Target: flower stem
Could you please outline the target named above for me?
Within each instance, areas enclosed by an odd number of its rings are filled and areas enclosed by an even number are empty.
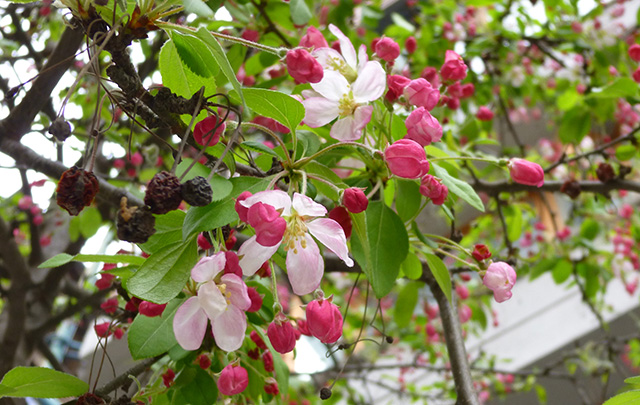
[[[289,166],[293,166],[292,159],[286,146],[282,140],[274,132],[267,128],[261,125],[250,122],[242,122],[241,127],[253,128],[264,132],[273,138],[278,144],[282,148]]]
[[[430,163],[433,162],[451,160],[479,161],[494,164],[500,164],[500,161],[495,159],[489,158],[472,157],[462,156],[449,156],[447,157],[442,157],[430,159],[428,159]]]
[[[468,256],[472,256],[471,255],[470,251],[457,243],[453,241],[448,238],[438,235],[434,234],[426,234],[425,232],[424,236],[426,237],[438,239],[450,245],[455,247],[462,252],[468,255]]]
[[[323,149],[310,156],[305,158],[298,161],[294,164],[294,168],[298,169],[302,167],[311,161],[316,160],[320,156],[329,151],[338,147],[351,146],[359,147],[367,150],[373,154],[375,151],[374,149],[366,145],[356,142],[351,142],[347,141],[345,142],[341,142],[334,144],[330,145]]]

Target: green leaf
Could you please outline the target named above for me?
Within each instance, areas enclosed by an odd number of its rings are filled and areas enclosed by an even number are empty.
[[[200,0],[182,0],[181,2],[184,6],[185,10],[188,12],[193,13],[201,17],[214,17],[214,12],[207,5],[204,1]]]
[[[415,307],[418,301],[418,292],[423,283],[414,282],[410,282],[402,289],[398,295],[394,310],[394,319],[399,328],[404,328],[408,326],[412,318]]]
[[[620,77],[615,82],[600,89],[594,88],[587,98],[623,98],[636,96],[638,92],[638,83],[631,79],[626,77]]]
[[[126,255],[102,255],[80,254],[73,256],[65,253],[61,253],[40,264],[37,268],[46,268],[57,267],[72,261],[85,262],[94,262],[117,263],[140,265],[144,263],[146,259],[140,256]]]
[[[600,223],[592,218],[586,218],[581,226],[580,232],[580,236],[586,239],[590,240],[594,240],[600,231]]]
[[[82,212],[78,217],[80,221],[80,232],[84,238],[88,239],[96,233],[100,227],[102,221],[102,217],[97,208],[93,207],[88,207],[82,211]]]
[[[452,286],[451,277],[449,272],[446,266],[442,260],[437,256],[429,253],[425,253],[426,260],[428,265],[438,284],[450,302],[451,300],[452,290]]]
[[[305,110],[302,104],[297,100],[291,96],[277,91],[258,88],[244,88],[244,96],[246,105],[256,113],[273,119],[292,130],[295,130],[305,116]]]
[[[185,241],[172,244],[159,251],[152,254],[129,280],[126,287],[130,293],[142,299],[156,303],[166,303],[176,296],[185,285],[189,277],[190,271],[196,263],[198,259],[196,240],[196,236],[194,235]]]
[[[575,106],[582,97],[574,88],[570,88],[561,95],[557,99],[556,103],[559,109],[563,111],[567,111],[568,110]]]
[[[204,207],[191,207],[187,213],[184,224],[183,231],[183,238],[185,239],[195,233],[212,230],[228,224],[239,219],[235,209],[235,198],[244,191],[249,191],[253,193],[266,189],[270,180],[250,177],[237,177],[230,180],[233,186],[232,191],[224,198],[219,201],[210,204]]]
[[[169,35],[181,60],[192,72],[201,77],[208,78],[215,76],[218,72],[217,68],[217,64],[211,53],[201,39],[191,35],[185,34],[173,30],[168,32]]]
[[[433,164],[431,164],[436,174],[448,188],[450,192],[455,194],[467,202],[473,207],[482,212],[485,210],[484,205],[482,201],[473,188],[467,183],[451,176],[445,169]]]
[[[557,262],[552,272],[552,276],[554,280],[558,285],[566,281],[570,277],[572,273],[573,267],[572,263],[565,259],[564,259]]]
[[[640,390],[631,390],[633,391],[628,391],[621,394],[615,396],[606,401],[603,405],[637,405],[640,401]]]
[[[149,317],[139,314],[131,324],[128,333],[128,346],[132,357],[136,360],[155,356],[166,352],[177,344],[172,325],[175,313],[179,307],[185,300],[183,299],[173,299],[168,304],[161,316],[153,317]]]
[[[149,254],[153,253],[163,248],[168,245],[173,244],[182,240],[182,228],[186,214],[180,210],[175,210],[163,215],[157,215],[155,226],[156,231],[149,239],[146,243],[139,245],[143,251]]]
[[[510,205],[505,207],[504,211],[506,218],[507,231],[507,235],[510,241],[515,241],[519,240],[522,233],[523,227],[523,220],[522,211],[519,206]]]
[[[291,0],[289,5],[291,18],[295,25],[306,25],[309,21],[311,19],[312,15],[305,1],[303,0]]]
[[[162,77],[163,85],[171,89],[175,94],[186,98],[190,97],[202,87],[205,86],[205,96],[213,94],[216,88],[214,77],[203,77],[196,74],[183,63],[173,42],[170,40],[163,45],[159,55],[159,69]]]
[[[419,279],[422,275],[423,268],[422,263],[419,258],[415,253],[409,252],[401,267],[403,272],[407,278],[414,280]]]
[[[372,201],[364,214],[364,218],[359,214],[351,216],[355,232],[352,235],[351,241],[353,254],[370,281],[377,298],[382,298],[390,292],[399,273],[400,267],[408,252],[409,243],[405,226],[399,216],[381,201]]]
[[[640,384],[640,376],[633,376],[635,377],[630,377],[625,379],[624,382],[627,384]]]
[[[39,367],[16,367],[8,372],[0,382],[0,396],[21,397],[46,398],[76,397],[88,392],[89,388],[88,384],[74,376],[61,372],[47,368]]]
[[[197,367],[188,367],[183,369],[175,384],[176,391],[171,403],[179,404],[202,405],[209,405],[217,403],[218,391],[217,386],[213,378],[208,372]]]
[[[546,390],[543,385],[537,384],[536,383],[535,388],[536,394],[538,398],[538,400],[541,405],[545,405],[547,402],[547,395]]]
[[[586,134],[590,131],[591,125],[591,118],[589,110],[582,106],[576,106],[564,114],[560,125],[559,134],[560,139],[565,143],[577,143],[581,141]]]
[[[623,161],[629,160],[635,156],[637,152],[637,147],[633,145],[622,145],[618,147],[617,147],[615,155],[618,160]]]
[[[241,143],[241,147],[254,151],[270,155],[279,159],[280,158],[278,154],[272,149],[260,142],[254,141],[245,141]]]
[[[420,207],[422,196],[420,193],[420,187],[415,180],[396,179],[396,190],[395,207],[398,214],[403,221],[407,221],[415,216]]]

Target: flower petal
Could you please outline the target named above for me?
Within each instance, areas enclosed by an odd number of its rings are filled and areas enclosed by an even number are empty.
[[[353,69],[357,69],[357,58],[356,51],[352,43],[348,37],[344,35],[340,29],[334,25],[330,23],[329,29],[338,39],[340,43],[340,49],[343,56],[347,64],[353,68]]]
[[[186,350],[195,350],[199,348],[205,335],[207,323],[207,316],[200,306],[198,298],[194,296],[186,300],[177,310],[173,320],[173,328],[176,339],[182,348]]]
[[[315,57],[325,70],[334,70],[342,64],[347,64],[343,57],[340,53],[333,49],[328,47],[320,48],[314,50],[311,54]]]
[[[326,215],[327,209],[323,205],[319,204],[314,201],[309,197],[299,193],[294,193],[293,198],[292,205],[297,214],[301,216],[312,217],[317,217]]]
[[[256,242],[256,236],[254,235],[242,244],[238,252],[238,256],[240,257],[239,264],[243,271],[243,276],[250,276],[256,273],[259,268],[261,267],[264,262],[271,258],[278,248],[280,243],[270,247],[265,247]]]
[[[386,75],[384,70],[378,61],[368,61],[359,73],[357,78],[352,88],[355,101],[359,103],[366,103],[380,98],[384,93],[386,86]]]
[[[372,106],[367,105],[365,106],[360,106],[355,110],[354,115],[345,117],[340,119],[335,123],[333,125],[330,131],[330,135],[331,137],[340,141],[353,141],[362,137],[362,131],[370,121],[373,109]]]
[[[287,273],[294,293],[298,295],[302,295],[310,293],[319,287],[324,271],[324,262],[318,248],[317,244],[309,234],[305,234],[304,239],[306,243],[306,247],[302,249],[301,242],[301,238],[297,238],[293,249],[288,249],[286,260]]]
[[[226,299],[221,292],[219,288],[214,281],[210,281],[201,285],[198,290],[198,298],[200,307],[203,309],[209,319],[213,320],[222,314],[228,306]]]
[[[204,282],[212,280],[220,272],[224,269],[226,262],[224,252],[220,252],[208,257],[204,257],[195,265],[191,271],[191,276],[194,281],[199,282]]]
[[[227,308],[227,310],[212,322],[212,329],[215,341],[218,347],[223,350],[228,352],[237,350],[241,347],[245,337],[246,328],[247,326],[245,313],[236,307],[232,305]]]
[[[346,241],[346,237],[343,229],[338,222],[328,218],[319,218],[308,223],[307,224],[310,233],[324,245],[344,261],[347,266],[352,267],[354,264],[353,260],[349,257],[349,253]]]
[[[323,97],[314,97],[303,100],[305,111],[304,123],[313,128],[320,127],[327,124],[335,119],[339,114],[339,106],[338,102],[329,100]]]
[[[251,196],[239,203],[245,207],[250,208],[254,204],[258,202],[269,205],[273,207],[277,210],[284,209],[282,210],[288,211],[291,205],[291,199],[287,193],[283,191],[279,190],[267,190],[265,191],[261,191]]]
[[[346,78],[341,74],[335,71],[329,70],[325,70],[324,75],[321,81],[317,83],[312,83],[311,86],[314,90],[329,100],[337,102],[346,94],[348,94],[350,90],[350,86]]]
[[[226,285],[226,290],[229,294],[229,299],[232,305],[237,307],[242,310],[247,310],[251,305],[251,300],[249,297],[247,287],[243,280],[235,274],[227,274],[221,277],[221,282]]]
[[[366,47],[367,46],[363,44],[359,47],[358,54],[358,64],[357,69],[359,74],[360,72],[368,62],[368,57]]]

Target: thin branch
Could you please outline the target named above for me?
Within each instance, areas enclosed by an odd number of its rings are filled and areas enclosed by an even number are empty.
[[[121,386],[127,383],[131,376],[137,376],[143,372],[148,368],[155,363],[165,355],[163,354],[150,358],[146,359],[138,363],[115,378],[95,391],[95,394],[101,397],[106,398],[108,394],[115,390]]]

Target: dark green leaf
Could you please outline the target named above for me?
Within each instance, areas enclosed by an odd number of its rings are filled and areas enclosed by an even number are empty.
[[[396,190],[395,207],[398,214],[403,221],[407,221],[415,216],[420,207],[420,204],[422,200],[422,196],[420,193],[420,187],[415,180],[396,179]]]
[[[174,299],[168,303],[162,315],[157,317],[149,317],[139,314],[131,324],[127,335],[129,350],[134,360],[156,356],[166,352],[177,344],[173,330],[172,322],[178,307],[186,300],[182,299]]]
[[[217,403],[218,391],[216,383],[211,375],[198,367],[186,367],[181,373],[176,382],[176,391],[172,402],[176,404],[205,405],[209,405]]]
[[[297,100],[291,96],[277,91],[258,88],[245,88],[244,93],[245,101],[248,107],[256,113],[273,119],[292,130],[295,130],[304,117],[305,113],[303,105]]]
[[[72,256],[65,253],[61,253],[49,259],[38,266],[40,268],[46,268],[57,267],[72,261],[87,262],[122,263],[140,265],[144,263],[146,259],[140,256],[126,255],[102,255],[80,254]]]
[[[79,396],[89,391],[88,384],[74,376],[61,372],[47,368],[39,367],[16,367],[9,371],[4,377],[0,383],[0,396],[44,398],[57,398]]]
[[[442,260],[437,256],[432,254],[426,253],[425,255],[427,263],[438,284],[447,297],[449,301],[451,301],[452,287],[451,277],[449,272],[446,266]]]
[[[247,149],[261,153],[268,154],[279,159],[279,155],[272,149],[260,142],[254,141],[245,141],[241,143],[242,147]]]
[[[186,214],[180,210],[175,210],[163,215],[157,215],[155,227],[156,231],[145,244],[139,245],[143,251],[149,254],[153,253],[163,248],[168,245],[173,244],[182,240],[182,228]]]
[[[170,37],[175,47],[177,53],[182,61],[192,72],[201,77],[206,78],[214,76],[217,72],[217,64],[211,53],[201,39],[191,35],[183,34],[177,31],[168,31]]]

